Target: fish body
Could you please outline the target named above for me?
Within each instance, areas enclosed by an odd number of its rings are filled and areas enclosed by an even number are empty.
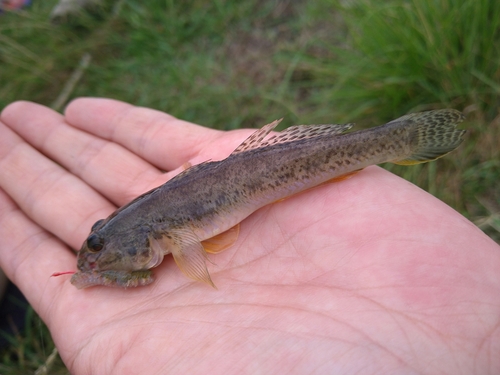
[[[256,131],[226,159],[198,164],[186,170],[162,185],[142,195],[113,213],[106,219],[96,222],[78,254],[77,271],[70,282],[80,288],[96,285],[104,285],[130,287],[149,284],[153,280],[151,270],[162,262],[164,255],[171,253],[180,269],[191,278],[214,285],[206,268],[207,248],[202,242],[218,236],[232,228],[261,207],[374,164],[389,162],[401,164],[415,164],[436,159],[458,147],[465,132],[455,126],[465,118],[460,112],[453,110],[438,110],[407,115],[378,127],[345,134],[353,125],[304,125],[294,126],[266,140],[267,136],[280,120],[275,121]]]

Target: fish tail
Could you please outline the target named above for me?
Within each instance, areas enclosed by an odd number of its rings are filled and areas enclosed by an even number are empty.
[[[463,121],[466,117],[460,112],[453,109],[443,109],[406,115],[389,123],[404,122],[402,123],[412,122],[413,126],[410,131],[409,138],[411,154],[403,159],[394,161],[395,164],[406,165],[410,165],[428,162],[439,158],[443,156],[457,148],[463,140],[462,138],[466,131],[457,128],[457,124]]]

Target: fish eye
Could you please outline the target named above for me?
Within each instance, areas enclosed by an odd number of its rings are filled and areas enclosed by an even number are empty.
[[[92,225],[91,230],[92,231],[94,231],[104,220],[105,219],[101,219],[97,221]]]
[[[103,239],[99,237],[95,234],[93,234],[89,236],[87,240],[87,246],[90,252],[99,252],[103,247]]]

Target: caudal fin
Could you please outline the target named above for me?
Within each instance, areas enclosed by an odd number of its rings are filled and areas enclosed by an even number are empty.
[[[395,161],[393,163],[404,165],[409,165],[422,163],[437,159],[443,156],[457,148],[463,140],[462,137],[466,131],[457,129],[457,125],[465,119],[465,116],[459,111],[452,109],[437,110],[410,114],[392,121],[388,124],[399,122],[410,122],[414,124],[410,137],[410,141],[412,154],[404,159]]]

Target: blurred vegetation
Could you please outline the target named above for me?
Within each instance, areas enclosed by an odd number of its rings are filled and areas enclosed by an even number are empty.
[[[407,168],[391,165],[387,168],[429,191],[471,219],[496,241],[500,242],[500,150],[498,146],[500,135],[500,2],[489,0],[324,0],[308,1],[276,0],[249,0],[242,2],[189,0],[181,2],[152,0],[147,2],[130,0],[107,1],[106,5],[54,23],[49,22],[49,14],[56,1],[35,1],[29,9],[0,15],[0,107],[21,98],[53,106],[87,52],[92,60],[70,92],[69,99],[79,96],[105,96],[164,111],[189,121],[216,128],[258,127],[276,118],[285,116],[285,124],[357,121],[361,127],[377,125],[409,112],[448,107],[457,108],[467,115],[468,136],[459,150],[438,162]],[[35,334],[29,330],[36,318],[29,315],[27,332],[12,338],[12,348],[2,352],[1,374],[18,374],[32,372],[47,360],[53,347],[48,332],[38,324]],[[59,362],[53,372],[64,371]],[[46,341],[45,347],[40,347],[39,340]]]
[[[21,333],[16,328],[13,321],[9,322],[14,328],[14,334],[7,334],[0,331],[0,335],[6,339],[10,346],[0,350],[0,374],[5,375],[9,375],[14,374],[18,375],[33,374],[35,370],[39,370],[35,375],[43,375],[43,364],[48,364],[50,369],[49,373],[53,375],[65,375],[69,374],[62,361],[55,351],[55,347],[51,339],[50,333],[48,329],[31,307],[26,306],[27,312],[25,318],[24,328]],[[13,303],[21,303],[18,300]]]

